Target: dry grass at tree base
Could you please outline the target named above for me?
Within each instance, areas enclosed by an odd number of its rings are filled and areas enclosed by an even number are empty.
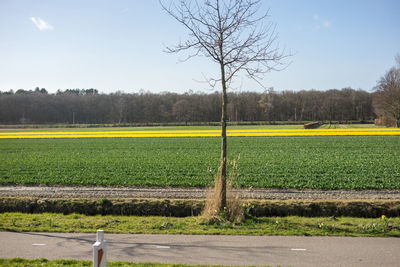
[[[220,177],[221,175],[221,168],[219,168],[218,173],[215,178],[215,187],[208,190],[206,202],[204,208],[202,212],[202,216],[204,223],[209,224],[217,224],[226,222],[230,222],[235,224],[239,224],[243,223],[246,217],[246,213],[245,206],[241,200],[239,194],[231,189],[236,177],[237,169],[237,163],[240,158],[240,154],[237,159],[233,160],[231,164],[232,165],[231,170],[227,178],[226,193],[226,207],[221,207],[222,199],[222,185]]]

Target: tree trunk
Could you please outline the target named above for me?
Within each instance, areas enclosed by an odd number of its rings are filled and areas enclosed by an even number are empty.
[[[220,191],[215,193],[220,195],[220,204],[219,206],[222,211],[226,205],[226,172],[227,150],[227,143],[226,128],[227,122],[226,124],[227,106],[228,102],[227,99],[225,75],[224,63],[221,63],[221,72],[222,94],[222,104],[221,127],[221,136],[222,140],[221,145],[221,161],[219,171],[218,184],[217,182],[216,187]]]

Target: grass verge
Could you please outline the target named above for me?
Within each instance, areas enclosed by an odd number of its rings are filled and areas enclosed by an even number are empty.
[[[78,214],[71,214],[67,215],[50,213],[36,214],[12,213],[0,213],[0,231],[45,232],[89,232],[93,233],[98,229],[102,229],[107,233],[157,234],[201,234],[224,235],[284,235],[329,236],[359,236],[382,237],[400,237],[400,217],[389,218],[385,216],[377,218],[331,217],[315,217],[311,218],[291,216],[287,217],[254,217],[248,218],[240,225],[223,221],[219,224],[207,225],[201,217],[186,217],[182,218],[149,216],[150,217],[134,216],[89,216]]]
[[[28,198],[0,197],[0,212],[47,213],[61,213],[65,214],[76,213],[88,215],[126,215],[149,216],[161,216],[180,217],[195,216],[199,215],[204,206],[204,200],[170,199],[74,199]],[[352,217],[364,217],[375,218],[384,214],[389,217],[400,217],[400,200],[300,200],[251,200],[245,201],[244,205],[248,205],[248,214],[256,217],[271,216],[294,216],[317,217],[341,216]]]
[[[56,267],[61,266],[88,267],[93,266],[92,261],[78,260],[65,260],[61,259],[57,260],[48,260],[43,258],[39,259],[30,259],[14,258],[12,259],[0,259],[0,266],[15,267],[25,266],[34,267]],[[112,267],[131,267],[129,266],[136,267],[212,267],[217,267],[222,265],[197,265],[175,264],[146,263],[121,262],[107,262],[107,266]]]

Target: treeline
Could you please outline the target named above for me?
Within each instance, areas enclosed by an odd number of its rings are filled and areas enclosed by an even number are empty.
[[[75,124],[79,123],[92,124],[110,123],[115,124],[129,123],[216,122],[220,121],[221,113],[220,109],[221,97],[220,93],[216,92],[208,94],[202,93],[188,93],[180,94],[167,92],[163,93],[152,93],[142,91],[138,93],[127,93],[119,92],[108,94],[99,93],[97,89],[68,89],[64,91],[59,90],[54,94],[49,94],[46,89],[37,88],[33,90],[23,90],[0,92],[0,124],[41,124],[64,123]],[[271,89],[263,93],[247,92],[233,92],[228,94],[228,117],[230,121],[264,121],[272,123],[278,121],[298,122],[303,121],[362,121],[373,120],[375,116],[372,106],[373,94],[362,90],[356,90],[349,88],[338,90],[319,91],[315,90],[294,92],[290,91],[277,92]]]

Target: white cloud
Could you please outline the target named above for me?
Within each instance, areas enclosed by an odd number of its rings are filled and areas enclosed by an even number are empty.
[[[53,30],[54,30],[54,27],[45,21],[38,17],[30,17],[31,21],[35,24],[40,31]]]
[[[329,28],[330,28],[332,24],[332,22],[327,20],[325,21],[324,21],[322,25],[324,26],[322,27]]]
[[[313,20],[314,20],[316,24],[315,24],[314,28],[318,30],[324,28],[326,29],[331,28],[332,24],[332,21],[328,20],[326,20],[320,19],[319,15],[315,14],[313,16]]]

